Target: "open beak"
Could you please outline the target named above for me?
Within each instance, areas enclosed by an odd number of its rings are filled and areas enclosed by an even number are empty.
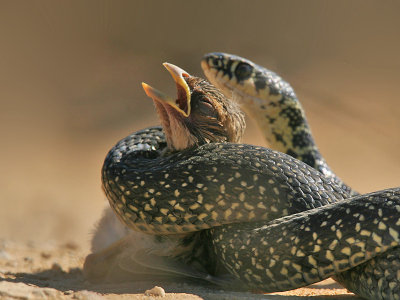
[[[190,89],[184,78],[185,77],[191,77],[188,73],[182,69],[172,64],[168,63],[163,63],[164,66],[169,72],[173,78],[176,84],[177,90],[177,99],[168,96],[154,88],[145,83],[142,83],[143,88],[147,96],[151,98],[159,103],[163,106],[169,105],[182,115],[182,116],[187,117],[190,115],[190,106],[191,96]]]

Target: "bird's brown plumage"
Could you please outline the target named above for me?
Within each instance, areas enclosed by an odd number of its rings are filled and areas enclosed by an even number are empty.
[[[244,116],[239,107],[236,103],[226,98],[220,91],[206,80],[190,75],[185,71],[171,64],[165,63],[164,65],[172,75],[177,87],[177,98],[175,99],[167,96],[146,84],[142,84],[147,95],[153,99],[158,114],[165,133],[169,150],[177,151],[212,142],[232,142],[236,143],[240,142],[245,128]]]
[[[228,99],[216,88],[207,81],[196,77],[189,77],[185,79],[191,91],[191,114],[183,121],[194,141],[193,146],[213,142],[232,142],[237,143],[241,141],[245,126],[244,116],[239,107],[236,103]]]

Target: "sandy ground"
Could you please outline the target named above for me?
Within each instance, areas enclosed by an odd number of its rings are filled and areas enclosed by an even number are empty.
[[[282,293],[275,293],[267,295],[224,291],[192,283],[147,281],[130,283],[110,284],[91,284],[84,279],[81,268],[85,256],[87,252],[78,245],[72,242],[61,244],[39,244],[34,242],[18,243],[8,240],[1,240],[0,245],[0,299],[129,299],[154,299],[158,298],[169,299],[253,299],[307,299],[312,296],[312,299],[360,299],[348,292],[333,281],[329,279],[312,286]],[[151,289],[155,286],[161,286],[167,294],[163,297],[154,295],[145,295],[146,291]]]

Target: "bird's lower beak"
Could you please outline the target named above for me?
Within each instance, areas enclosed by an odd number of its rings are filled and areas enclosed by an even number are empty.
[[[190,89],[184,78],[185,77],[191,77],[188,73],[182,69],[172,64],[164,63],[164,67],[169,71],[174,80],[176,84],[177,90],[177,98],[176,100],[168,96],[154,88],[145,83],[142,83],[143,88],[147,96],[158,102],[164,106],[169,105],[182,115],[182,116],[187,117],[190,115],[190,106],[191,96]]]

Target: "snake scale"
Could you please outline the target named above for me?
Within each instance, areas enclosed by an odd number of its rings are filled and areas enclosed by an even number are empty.
[[[211,246],[207,253],[247,289],[256,289],[268,292],[293,289],[333,276],[353,292],[369,299],[400,299],[399,222],[400,204],[400,187],[359,196],[338,179],[326,164],[315,145],[301,107],[290,85],[275,74],[242,58],[221,54],[210,54],[203,59],[202,66],[209,80],[226,93],[233,90],[235,98],[246,111],[251,111],[273,147],[285,153],[250,145],[221,142],[203,143],[166,154],[167,139],[160,127],[149,128],[135,133],[122,140],[108,153],[102,171],[103,187],[112,207],[124,224],[136,231],[163,236],[202,236]],[[189,115],[190,110],[186,107],[182,110]]]

